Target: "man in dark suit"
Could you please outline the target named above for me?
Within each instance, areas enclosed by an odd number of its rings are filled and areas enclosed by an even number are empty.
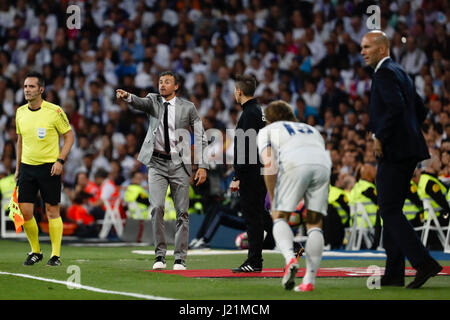
[[[417,272],[414,280],[406,288],[420,288],[429,278],[438,274],[442,269],[438,262],[432,258],[416,234],[404,215],[402,210],[413,173],[417,163],[429,157],[428,149],[421,131],[421,124],[424,120],[427,112],[421,99],[416,92],[412,81],[404,70],[389,57],[389,41],[385,34],[377,29],[366,34],[361,42],[362,54],[366,64],[376,69],[372,81],[370,104],[370,112],[371,126],[374,133],[374,147],[378,162],[376,181],[378,196],[379,211],[383,221],[383,239],[387,257],[385,273],[381,280],[381,286],[404,286],[405,255]]]
[[[265,198],[267,191],[265,186],[264,177],[261,173],[262,166],[258,157],[256,139],[259,130],[265,126],[265,121],[262,110],[254,96],[256,88],[256,79],[251,75],[241,75],[236,78],[235,87],[235,96],[236,100],[242,107],[242,113],[236,127],[236,132],[234,140],[234,175],[233,180],[230,185],[230,192],[240,191],[240,206],[247,225],[247,230],[249,246],[247,259],[241,266],[232,269],[232,272],[261,272],[263,262],[262,253],[264,238],[264,231],[266,231],[270,241],[273,241],[272,232],[272,220],[270,214],[265,208]]]

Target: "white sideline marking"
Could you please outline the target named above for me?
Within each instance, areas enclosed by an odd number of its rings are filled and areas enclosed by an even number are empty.
[[[45,278],[39,277],[34,276],[26,274],[14,273],[4,272],[0,271],[0,275],[7,275],[20,277],[25,278],[42,281],[70,286],[73,288],[96,292],[101,293],[119,295],[126,296],[143,299],[150,300],[172,300],[174,299],[164,297],[148,295],[143,294],[126,292],[116,291],[107,290],[93,287],[79,284],[71,282]]]

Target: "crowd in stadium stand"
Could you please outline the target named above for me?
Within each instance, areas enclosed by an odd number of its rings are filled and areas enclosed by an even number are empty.
[[[281,99],[290,103],[298,119],[316,127],[322,132],[333,163],[333,171],[349,189],[357,179],[357,173],[362,164],[376,164],[371,136],[368,131],[369,119],[368,110],[372,70],[366,67],[360,53],[360,41],[368,30],[366,8],[372,1],[214,0],[119,0],[77,1],[44,0],[39,1],[7,0],[0,2],[0,171],[4,174],[15,173],[15,109],[24,104],[23,83],[25,75],[32,70],[42,72],[46,81],[45,100],[60,105],[68,116],[77,139],[64,166],[64,207],[68,208],[74,203],[83,203],[83,195],[78,193],[80,172],[86,173],[82,183],[94,185],[100,167],[105,170],[109,179],[124,191],[136,171],[146,174],[146,167],[136,160],[148,127],[147,118],[115,100],[115,89],[120,88],[141,96],[157,91],[158,72],[171,69],[183,77],[183,85],[178,95],[193,101],[202,118],[205,129],[218,128],[224,133],[224,152],[227,164],[215,166],[208,174],[208,183],[196,192],[203,196],[204,204],[225,197],[232,172],[233,140],[229,130],[236,126],[241,109],[234,99],[234,79],[237,74],[252,74],[259,80],[256,95],[263,109],[270,101]],[[429,110],[423,129],[429,148],[442,160],[438,177],[447,185],[450,181],[450,9],[448,1],[385,1],[378,1],[381,14],[381,28],[391,40],[391,57],[402,65],[411,76],[419,93]],[[70,3],[81,7],[81,29],[68,29],[66,8]],[[146,178],[138,180],[145,188]]]

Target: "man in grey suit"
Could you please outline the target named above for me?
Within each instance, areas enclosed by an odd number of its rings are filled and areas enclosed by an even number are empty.
[[[159,94],[149,93],[144,99],[120,89],[116,89],[116,97],[125,101],[133,108],[145,112],[149,119],[149,128],[137,159],[148,167],[149,198],[155,237],[155,253],[156,257],[153,270],[161,270],[166,268],[166,262],[165,257],[167,249],[164,233],[164,212],[166,192],[169,184],[176,211],[176,227],[173,270],[185,270],[188,245],[189,229],[189,218],[188,214],[189,200],[189,189],[193,163],[199,165],[194,178],[198,186],[206,180],[208,164],[203,159],[203,151],[208,144],[201,120],[193,103],[175,95],[179,87],[179,81],[177,75],[170,71],[164,71],[159,76]],[[191,157],[191,136],[188,129],[192,129],[194,134],[194,155]]]

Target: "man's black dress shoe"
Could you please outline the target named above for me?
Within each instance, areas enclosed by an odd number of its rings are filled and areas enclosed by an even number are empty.
[[[442,266],[436,261],[432,259],[417,268],[417,272],[415,278],[406,288],[411,289],[415,289],[419,288],[430,278],[435,276],[442,270]]]

